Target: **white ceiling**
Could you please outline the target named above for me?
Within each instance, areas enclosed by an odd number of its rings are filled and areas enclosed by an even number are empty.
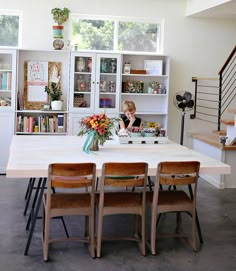
[[[211,18],[222,19],[235,19],[236,21],[236,1],[231,1],[226,3],[225,3],[205,10],[198,13],[192,14],[191,17]]]

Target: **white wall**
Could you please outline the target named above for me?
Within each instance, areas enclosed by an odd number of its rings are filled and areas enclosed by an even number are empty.
[[[164,47],[164,54],[169,55],[171,59],[170,96],[169,109],[169,123],[168,132],[169,138],[178,142],[180,133],[180,122],[181,114],[173,105],[172,99],[176,92],[184,90],[193,90],[193,85],[191,81],[192,76],[211,77],[216,77],[218,72],[232,49],[235,45],[236,27],[236,21],[228,20],[217,20],[201,19],[185,17],[186,5],[185,0],[147,0],[142,2],[135,0],[121,0],[117,1],[105,0],[49,0],[34,1],[24,0],[12,0],[10,1],[0,0],[0,7],[3,9],[14,9],[23,10],[23,40],[22,47],[25,49],[31,48],[38,49],[52,49],[52,44],[53,40],[51,26],[53,22],[50,12],[53,7],[68,7],[73,13],[138,17],[159,18],[164,18],[165,22]],[[185,132],[200,129],[196,126],[197,121],[191,120],[186,115]]]
[[[229,2],[231,2],[231,0],[186,0],[186,15],[190,15],[207,9]]]

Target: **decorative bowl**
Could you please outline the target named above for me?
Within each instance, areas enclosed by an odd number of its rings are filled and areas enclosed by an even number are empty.
[[[155,137],[156,135],[156,133],[146,132],[144,132],[144,137]]]
[[[133,137],[141,137],[142,135],[142,133],[140,132],[130,132],[130,136]]]

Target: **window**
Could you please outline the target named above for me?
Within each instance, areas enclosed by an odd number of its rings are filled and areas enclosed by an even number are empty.
[[[98,16],[94,17],[71,15],[71,40],[72,44],[77,46],[78,49],[93,50],[120,51],[145,52],[161,53],[161,27],[162,25],[160,21],[153,21],[142,19],[138,21],[131,18],[130,19],[116,18],[114,17],[107,19],[102,18]]]
[[[158,29],[159,25],[155,24],[135,22],[119,22],[118,39],[118,49],[121,51],[128,51],[151,52],[157,52],[157,47],[158,43],[157,41],[158,33]]]
[[[12,11],[0,10],[0,46],[3,47],[19,47],[20,41],[20,28],[21,16],[20,12],[16,11]]]
[[[79,49],[102,50],[113,50],[113,40],[114,26],[114,22],[106,20],[94,20],[78,19],[74,19],[72,22],[72,29],[73,33],[72,36],[72,40],[73,44],[77,44]]]

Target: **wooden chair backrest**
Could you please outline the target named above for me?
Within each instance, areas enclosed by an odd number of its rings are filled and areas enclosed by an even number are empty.
[[[103,164],[102,173],[102,185],[108,186],[125,187],[146,186],[147,172],[148,168],[148,164],[143,162],[129,163],[125,163],[122,162],[118,163],[107,163]]]
[[[49,165],[48,173],[49,185],[55,188],[81,188],[86,187],[84,188],[93,187],[94,189],[96,174],[96,165],[93,163],[55,163]]]
[[[163,162],[159,163],[157,171],[157,180],[159,180],[159,184],[166,185],[184,185],[193,184],[197,182],[199,176],[200,162],[196,161],[183,161],[173,162],[165,161],[167,162]]]

